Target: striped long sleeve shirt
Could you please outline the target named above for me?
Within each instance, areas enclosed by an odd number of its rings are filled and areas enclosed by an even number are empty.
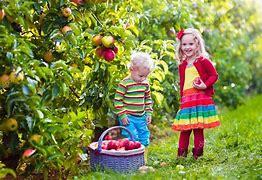
[[[115,111],[118,116],[121,120],[126,117],[127,117],[128,114],[141,116],[145,114],[146,113],[147,115],[151,115],[153,111],[152,106],[152,101],[151,96],[150,87],[148,82],[144,82],[138,83],[128,77],[120,82],[117,88],[114,100],[114,103]]]

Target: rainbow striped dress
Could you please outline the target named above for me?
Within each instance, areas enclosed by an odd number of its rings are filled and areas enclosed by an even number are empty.
[[[130,78],[126,78],[120,82],[117,87],[115,96],[114,100],[115,112],[121,120],[129,115],[142,116],[145,114],[147,115],[151,115],[153,111],[152,106],[152,101],[149,83],[146,81],[140,83],[136,82]]]
[[[185,81],[183,91],[183,95],[181,98],[181,104],[174,121],[172,125],[173,130],[180,131],[195,129],[213,128],[219,126],[220,124],[214,102],[211,96],[207,96],[203,90],[198,90],[193,87],[193,82],[195,78],[199,77],[198,72],[194,65],[186,68],[185,73]]]

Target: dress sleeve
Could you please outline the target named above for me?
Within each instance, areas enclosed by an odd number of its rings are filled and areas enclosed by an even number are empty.
[[[212,86],[216,82],[218,78],[218,74],[214,66],[210,60],[206,59],[204,60],[203,61],[203,62],[205,69],[206,73],[207,72],[208,76],[207,80],[204,81],[206,82],[204,82],[207,87],[207,88]]]

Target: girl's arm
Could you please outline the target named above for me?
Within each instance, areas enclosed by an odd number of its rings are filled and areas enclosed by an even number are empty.
[[[114,100],[115,113],[117,114],[120,119],[121,120],[125,118],[127,118],[127,116],[125,112],[125,108],[123,104],[123,101],[124,95],[126,91],[126,87],[123,83],[119,83],[118,87],[117,87],[115,95]]]
[[[209,76],[207,80],[204,81],[206,82],[204,82],[207,87],[207,88],[212,86],[216,82],[218,78],[218,74],[215,68],[210,60],[206,59],[204,59],[203,62],[204,67],[206,72],[207,72]]]

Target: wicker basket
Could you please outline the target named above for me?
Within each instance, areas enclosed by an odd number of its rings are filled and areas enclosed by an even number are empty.
[[[101,136],[99,138],[98,142],[93,142],[93,143],[89,145],[90,155],[90,161],[91,169],[94,170],[101,168],[102,169],[108,169],[119,172],[132,172],[137,170],[137,169],[145,164],[144,159],[144,148],[145,148],[142,144],[140,148],[126,151],[106,150],[105,150],[101,148],[104,136],[111,130],[114,129],[120,128],[127,131],[128,132],[132,142],[133,141],[134,141],[133,137],[130,131],[126,128],[122,126],[115,126],[110,128],[103,132]]]

